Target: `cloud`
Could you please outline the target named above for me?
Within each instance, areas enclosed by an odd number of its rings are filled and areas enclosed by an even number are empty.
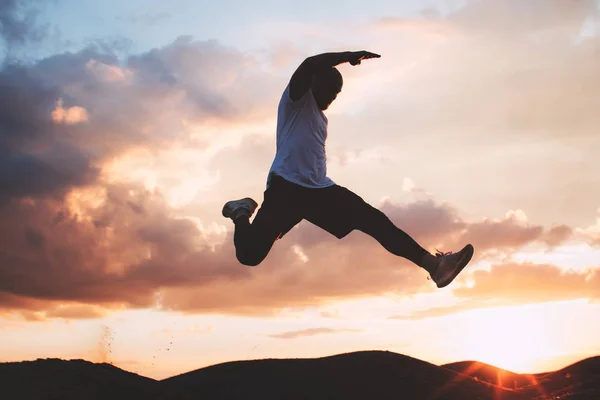
[[[95,303],[123,303],[132,306],[148,306],[154,303],[153,292],[162,286],[184,286],[190,281],[201,284],[225,277],[247,276],[248,271],[224,260],[213,253],[203,240],[202,234],[192,221],[173,217],[159,196],[153,196],[145,190],[128,186],[109,187],[96,208],[88,209],[85,216],[69,213],[60,202],[54,204],[48,201],[22,202],[14,201],[0,210],[4,223],[0,229],[5,239],[0,247],[0,291],[27,298]]]
[[[402,184],[402,191],[412,193],[419,193],[431,196],[432,194],[428,192],[424,189],[416,186],[413,180],[409,178],[405,177]]]
[[[471,304],[468,305],[460,304],[451,306],[435,307],[431,308],[422,310],[418,310],[406,315],[393,315],[388,317],[388,319],[397,320],[420,320],[424,319],[431,318],[441,317],[454,314],[459,312],[473,310],[471,309],[477,308],[477,305]]]
[[[578,33],[582,25],[589,16],[598,15],[598,7],[595,0],[532,0],[525,2],[516,0],[483,2],[476,0],[468,0],[464,6],[449,16],[450,20],[454,21],[463,27],[477,32],[510,35],[520,35],[535,32],[558,30],[559,31],[565,30],[572,34]]]
[[[576,234],[581,237],[592,246],[600,247],[600,211],[600,207],[598,207],[597,212],[599,214],[596,218],[595,224],[592,225],[585,228],[580,228],[576,229]]]
[[[57,301],[43,301],[17,296],[12,296],[5,292],[0,292],[0,316],[19,316],[27,321],[42,321],[59,318],[64,319],[92,319],[101,318],[107,316],[113,309],[92,304],[83,304],[74,302],[68,303]]]
[[[592,36],[578,44],[576,40],[583,25],[589,19],[597,21],[600,17],[595,0],[537,0],[525,2],[511,0],[507,1],[467,1],[465,5],[441,18],[424,16],[415,20],[387,19],[373,23],[374,29],[391,25],[401,28],[396,35],[405,50],[400,54],[391,48],[382,49],[390,63],[397,64],[396,83],[403,90],[381,91],[386,100],[383,109],[378,109],[377,114],[395,115],[398,125],[394,133],[405,128],[410,132],[430,135],[442,132],[453,132],[452,138],[476,140],[478,136],[485,135],[489,146],[500,144],[508,139],[524,141],[529,138],[541,141],[549,139],[562,140],[593,136],[598,122],[598,99],[595,95],[600,87],[600,78],[593,67],[599,60],[597,48],[600,37]],[[453,26],[442,42],[427,40],[419,28],[413,35],[407,36],[402,29],[407,26]]]
[[[487,299],[515,303],[529,303],[588,298],[597,299],[600,295],[600,267],[596,267],[583,272],[577,272],[565,271],[555,266],[547,264],[519,263],[511,263],[500,265],[493,265],[490,271],[480,270],[473,273],[471,277],[475,283],[470,287],[461,287],[452,291],[457,296],[474,300]]]
[[[265,261],[256,268],[243,267],[235,258],[231,230],[214,241],[216,233],[205,231],[192,219],[177,216],[161,195],[131,184],[103,185],[76,214],[61,202],[48,200],[14,201],[0,209],[3,224],[0,228],[0,234],[7,239],[0,245],[0,294],[0,301],[15,309],[44,310],[45,302],[75,302],[106,307],[154,307],[191,313],[271,314],[290,306],[315,306],[337,299],[368,297],[389,292],[408,294],[434,290],[424,271],[407,260],[388,253],[375,240],[360,232],[353,232],[341,241],[309,223],[303,222],[277,243]],[[485,223],[483,230],[480,223],[470,223],[459,218],[457,210],[445,204],[440,205],[431,200],[398,205],[387,202],[382,207],[393,220],[427,247],[440,243],[457,244],[464,238],[473,238],[477,256],[488,248],[512,250],[544,238],[544,228],[517,225],[510,219]]]
[[[4,41],[9,49],[15,46],[23,45],[29,42],[38,41],[44,37],[46,32],[45,27],[40,27],[35,24],[37,15],[39,11],[36,6],[42,2],[38,0],[3,0],[0,4],[0,40]]]
[[[165,289],[160,293],[164,306],[191,312],[228,312],[236,314],[270,314],[288,306],[318,306],[334,300],[375,296],[388,292],[395,292],[403,295],[434,290],[425,279],[426,273],[405,259],[387,253],[376,241],[360,232],[353,232],[341,241],[309,223],[303,222],[274,245],[271,252],[262,264],[251,270],[248,279],[237,281],[220,281],[199,289],[191,288]],[[540,226],[522,226],[516,223],[511,213],[505,220],[478,222],[468,222],[458,218],[458,211],[446,204],[437,204],[431,200],[397,205],[387,202],[381,207],[391,220],[411,234],[423,245],[429,248],[442,244],[441,249],[457,249],[459,244],[465,244],[465,238],[473,239],[476,253],[473,263],[484,257],[486,250],[497,250],[511,253],[522,247],[535,243],[543,244],[547,230]]]
[[[62,99],[60,99],[56,107],[52,112],[52,120],[56,123],[60,124],[62,123],[70,125],[88,121],[88,116],[87,111],[83,107],[74,106],[64,109]]]
[[[59,193],[74,186],[83,185],[93,182],[99,174],[98,168],[93,165],[89,157],[67,143],[58,142],[45,149],[39,151],[24,153],[13,153],[0,148],[0,200],[14,196],[36,196],[48,193]]]
[[[87,184],[96,178],[98,171],[94,165],[91,155],[67,139],[61,130],[52,123],[51,115],[59,95],[57,88],[51,84],[46,85],[25,68],[8,66],[0,71],[0,110],[0,198],[16,196],[38,195],[54,191],[58,192],[75,185]]]
[[[98,177],[104,163],[137,148],[164,148],[174,144],[188,143],[197,147],[201,141],[211,141],[213,137],[203,136],[204,127],[218,123],[238,123],[263,118],[270,102],[275,102],[276,79],[265,73],[251,56],[221,46],[215,42],[194,41],[188,37],[180,37],[168,46],[130,57],[125,62],[93,45],[76,53],[57,54],[30,65],[8,64],[0,70],[0,177],[0,197],[45,195],[93,183]]]
[[[537,242],[543,242],[554,247],[566,241],[570,236],[571,230],[564,226],[554,226],[547,230],[542,226],[529,223],[523,220],[523,212],[508,211],[504,219],[494,218],[485,218],[475,222],[468,222],[459,218],[459,210],[446,203],[437,203],[432,199],[416,201],[411,203],[395,205],[390,199],[384,199],[381,209],[395,224],[415,238],[419,242],[431,249],[436,246],[443,246],[453,249],[461,248],[467,243],[472,243],[479,254],[494,249],[503,251],[512,252],[530,243]]]
[[[472,280],[471,284],[453,289],[453,294],[458,297],[458,302],[449,306],[437,307],[417,311],[404,315],[396,315],[387,317],[391,319],[414,320],[441,317],[475,309],[500,307],[568,300],[588,299],[592,302],[600,301],[600,267],[593,267],[583,271],[568,271],[549,264],[535,264],[530,262],[516,263],[494,264],[489,271],[485,270],[478,270],[462,278]]]
[[[58,302],[88,305],[144,307],[156,304],[156,293],[160,288],[207,284],[214,279],[234,280],[249,276],[249,270],[239,267],[231,257],[231,239],[220,253],[213,250],[210,235],[192,218],[178,217],[159,191],[151,192],[140,183],[125,179],[117,183],[111,181],[103,169],[107,163],[137,148],[149,150],[195,141],[207,125],[237,123],[263,118],[276,81],[254,66],[251,56],[221,46],[215,42],[199,42],[180,37],[170,45],[128,58],[124,63],[93,45],[76,53],[57,54],[28,65],[6,64],[0,71],[0,201],[3,242],[0,246],[0,307],[21,310],[41,318],[45,309],[49,317],[95,313],[98,309],[54,308]]]
[[[257,58],[211,41],[197,41],[182,36],[166,46],[122,59],[94,45],[75,53],[58,54],[29,65],[7,65],[0,71],[0,220],[0,236],[6,238],[0,245],[0,306],[29,313],[30,318],[93,315],[100,309],[150,307],[196,313],[270,314],[286,307],[317,305],[337,299],[378,295],[391,291],[406,294],[434,290],[424,271],[401,258],[391,255],[368,236],[356,231],[342,241],[304,222],[278,242],[263,264],[250,270],[235,260],[232,225],[226,220],[228,231],[207,230],[196,216],[208,212],[218,214],[223,201],[235,193],[248,189],[263,192],[266,168],[272,160],[274,143],[245,132],[239,148],[224,148],[206,165],[220,172],[223,183],[205,197],[197,196],[197,209],[178,210],[169,205],[160,186],[150,188],[131,178],[135,172],[123,167],[118,183],[106,167],[141,150],[151,159],[163,149],[193,147],[200,153],[221,140],[214,132],[235,125],[244,129],[251,123],[271,120],[286,80],[266,73]],[[460,217],[459,209],[447,202],[425,201],[398,204],[387,198],[379,207],[391,220],[429,249],[456,250],[469,241],[476,246],[475,262],[488,250],[511,252],[534,242],[557,247],[570,236],[569,225],[546,226],[530,222],[522,211],[511,211],[504,217],[470,221]],[[351,150],[338,157],[350,164],[377,156]],[[438,94],[459,93],[454,81],[441,80]],[[468,85],[465,96],[481,106],[481,92]],[[466,112],[454,124],[468,119],[478,107],[459,109]],[[435,109],[450,98],[443,96],[426,105]],[[249,162],[242,170],[234,161],[243,155]],[[389,130],[389,121],[369,118],[369,123],[381,124]],[[363,141],[373,140],[363,133],[353,148],[361,148]],[[444,162],[432,157],[433,163],[419,163],[427,168]],[[442,114],[441,121],[450,123],[455,114]],[[424,69],[425,78],[435,77],[435,71]],[[408,151],[413,156],[423,160],[422,153]],[[428,113],[428,124],[439,119]],[[465,67],[453,60],[450,67]],[[60,304],[70,304],[69,308],[55,308]]]
[[[463,1],[460,7],[444,13],[426,13],[414,18],[389,18],[373,21],[369,34],[382,58],[360,68],[340,67],[348,87],[338,100],[353,96],[362,106],[360,112],[338,114],[330,119],[331,138],[342,137],[357,148],[371,148],[374,142],[391,150],[392,160],[389,168],[376,167],[361,176],[363,181],[380,170],[386,171],[374,179],[396,185],[394,196],[399,195],[403,176],[409,176],[421,187],[478,215],[494,215],[506,208],[523,209],[533,221],[581,226],[589,221],[591,211],[596,209],[600,192],[597,169],[591,168],[600,149],[597,137],[600,79],[594,66],[600,64],[600,36],[594,31],[583,37],[580,33],[586,23],[598,26],[599,18],[596,1],[526,1]],[[345,178],[358,180],[359,168],[337,168]],[[378,79],[367,79],[371,73],[377,75]],[[347,40],[361,45],[364,41]],[[432,35],[432,29],[443,33]]]
[[[568,226],[564,225],[555,225],[550,230],[545,233],[543,240],[552,248],[553,248],[563,243],[572,236],[574,232],[572,228]]]
[[[78,304],[72,305],[66,304],[68,305],[61,305],[49,310],[45,313],[47,318],[79,319],[87,319],[100,318],[105,316],[108,314],[107,310],[97,306],[91,305],[86,305]]]
[[[300,330],[296,331],[284,332],[283,333],[268,335],[273,338],[286,339],[294,339],[300,337],[334,333],[353,332],[359,332],[362,330],[348,329],[342,329],[320,328],[312,328],[308,329]]]
[[[516,263],[494,264],[489,271],[485,270],[479,270],[464,276],[460,280],[471,280],[470,284],[461,286],[451,291],[458,298],[456,303],[452,305],[419,310],[403,315],[392,315],[388,319],[411,320],[418,320],[441,317],[481,308],[492,308],[567,300],[586,299],[593,303],[600,301],[600,267],[589,268],[584,271],[568,271],[549,264],[535,264],[530,262]]]
[[[339,318],[339,314],[340,314],[338,310],[333,310],[335,311],[323,311],[319,313],[319,316],[323,318],[328,318],[335,319]]]

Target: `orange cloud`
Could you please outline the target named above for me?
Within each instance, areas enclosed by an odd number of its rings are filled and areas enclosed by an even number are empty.
[[[453,294],[459,297],[458,303],[447,306],[418,310],[405,315],[394,315],[387,318],[405,320],[417,320],[440,317],[481,308],[490,308],[556,301],[583,299],[587,299],[591,302],[600,302],[600,267],[591,268],[583,272],[566,272],[561,268],[547,264],[520,263],[494,264],[490,271],[480,270],[465,276],[459,280],[469,279],[473,281],[472,285],[462,286],[453,290]]]
[[[594,0],[567,1],[561,0],[531,0],[525,3],[519,0],[485,1],[468,0],[465,5],[450,15],[448,19],[455,22],[463,27],[483,33],[487,32],[508,35],[517,35],[534,31],[557,30],[568,29],[570,33],[577,33],[585,19],[589,16],[598,14],[597,6]],[[520,18],[514,18],[517,14]]]
[[[76,106],[69,107],[65,109],[63,106],[63,100],[59,99],[56,107],[52,112],[52,119],[55,123],[60,124],[65,124],[72,125],[88,121],[88,114],[85,108],[80,107]]]
[[[312,328],[296,331],[285,332],[277,334],[268,335],[273,338],[288,339],[292,339],[305,336],[311,336],[323,334],[337,333],[352,332],[361,332],[361,330],[349,329],[342,329],[320,328]]]
[[[189,312],[272,313],[284,307],[322,304],[334,299],[379,295],[391,291],[409,294],[434,289],[422,270],[403,259],[390,255],[370,238],[356,231],[341,242],[305,222],[288,234],[257,269],[244,268],[235,260],[231,232],[214,247],[215,238],[168,205],[160,190],[148,191],[138,182],[106,183],[98,175],[102,166],[133,148],[157,149],[176,143],[205,143],[213,140],[200,127],[216,122],[236,122],[273,117],[275,103],[286,80],[263,73],[254,58],[211,42],[195,42],[184,36],[165,47],[128,58],[128,70],[120,69],[118,60],[90,49],[45,59],[30,67],[15,67],[0,74],[4,100],[0,101],[0,233],[4,239],[0,245],[0,307],[28,312],[30,318],[94,316],[115,304],[133,308],[154,306]],[[584,138],[596,132],[598,79],[593,42],[577,47],[563,41],[551,46],[532,41],[509,42],[501,35],[512,22],[505,13],[471,4],[464,10],[449,17],[450,24],[477,31],[477,16],[485,15],[492,23],[488,27],[499,36],[477,36],[467,43],[458,38],[410,71],[404,90],[388,93],[425,93],[402,103],[391,101],[364,114],[361,120],[342,117],[334,129],[344,131],[355,148],[369,147],[373,137],[363,133],[379,131],[384,145],[401,147],[398,131],[406,130],[430,138],[436,133],[466,132],[430,146],[405,147],[407,163],[422,163],[428,175],[435,168],[461,186],[452,190],[486,192],[481,188],[512,186],[519,205],[529,197],[520,190],[521,180],[497,178],[499,163],[514,166],[513,160],[527,160],[531,154],[516,153],[515,159],[502,158],[486,174],[485,163],[497,156],[490,146],[502,141],[520,148],[523,138],[553,137]],[[572,235],[569,225],[546,226],[529,222],[520,211],[510,212],[502,219],[463,220],[454,206],[429,200],[397,205],[388,199],[380,207],[390,219],[429,249],[455,250],[469,241],[476,246],[475,264],[488,249],[511,253],[532,242],[557,247]],[[220,202],[236,193],[264,187],[264,174],[273,155],[272,144],[248,140],[238,149],[224,149],[208,166],[221,172],[225,184],[214,191],[211,201]],[[501,277],[497,286],[485,275],[475,275],[474,291],[456,293],[476,297],[480,288],[509,286],[502,272],[492,270]],[[458,171],[439,154],[465,159],[464,170],[481,172],[483,182],[469,176],[457,182]],[[98,188],[98,199],[73,201],[74,188]],[[521,33],[536,33],[557,22],[543,12],[544,22],[531,29],[517,21]],[[538,205],[544,207],[569,191],[553,189]],[[368,154],[341,151],[338,156],[342,165]],[[82,109],[57,108],[55,102],[63,97]],[[569,28],[579,21],[579,11],[567,11]],[[240,165],[230,162],[245,154],[244,177],[240,178]],[[510,130],[509,138],[487,133],[496,130]],[[522,185],[537,194],[534,178]],[[479,147],[484,133],[490,156]],[[594,142],[583,152],[595,158]],[[186,213],[195,216],[206,211],[187,208]],[[82,304],[65,309],[55,308],[62,303]],[[55,110],[54,120],[88,123],[53,123],[51,110]],[[547,162],[543,171],[556,180]],[[405,190],[418,191],[408,181]],[[583,201],[594,201],[594,196],[582,196]],[[582,61],[563,65],[568,58]],[[508,299],[509,290],[497,294]],[[196,205],[209,207],[202,198]],[[558,286],[546,287],[564,294]],[[390,115],[397,124],[390,129]],[[495,55],[503,54],[504,65]]]
[[[390,254],[371,238],[361,232],[353,232],[341,241],[305,221],[277,242],[265,261],[255,269],[242,266],[235,258],[231,229],[222,241],[216,242],[193,221],[178,217],[158,192],[150,192],[135,185],[106,185],[101,198],[90,204],[84,215],[75,215],[59,201],[12,202],[0,210],[4,223],[0,228],[0,234],[7,238],[0,246],[0,303],[5,302],[9,308],[35,311],[47,310],[47,317],[90,317],[103,312],[96,305],[109,309],[119,304],[131,308],[155,306],[163,309],[190,312],[246,314],[269,314],[286,307],[319,305],[331,300],[373,296],[392,291],[407,294],[434,290],[424,271],[405,259]],[[460,218],[457,210],[447,204],[439,204],[431,200],[395,205],[388,199],[381,208],[397,225],[411,234],[427,248],[443,244],[443,250],[454,249],[466,240],[471,240],[477,249],[474,264],[482,252],[492,248],[510,252],[533,242],[544,242],[548,231],[540,226],[523,225],[511,214],[503,220],[470,223]],[[87,307],[55,308],[57,302],[71,302],[91,305]]]
[[[62,304],[64,305],[59,305],[52,309],[48,310],[45,314],[46,318],[82,319],[91,319],[105,317],[109,312],[105,309],[94,305],[78,304]]]
[[[529,223],[523,220],[522,213],[508,212],[505,218],[501,219],[484,218],[478,222],[468,222],[458,218],[458,210],[445,203],[437,204],[431,199],[400,205],[395,205],[387,198],[380,209],[398,226],[410,233],[418,242],[422,242],[431,249],[436,246],[443,246],[454,250],[465,243],[472,243],[479,254],[488,250],[499,250],[512,252],[532,242],[540,242],[552,247],[559,245],[571,237],[572,229],[564,225],[553,226],[548,230],[542,226]]]
[[[430,318],[442,317],[464,311],[468,311],[479,307],[472,302],[467,302],[467,304],[462,304],[449,306],[439,307],[435,307],[427,309],[415,311],[409,314],[405,315],[397,315],[389,316],[388,319],[407,320],[420,320]],[[486,308],[490,306],[486,304]],[[481,307],[481,304],[478,305]]]
[[[475,284],[471,287],[461,287],[453,290],[454,295],[475,300],[486,299],[517,303],[528,303],[586,298],[595,299],[600,298],[600,266],[584,272],[565,272],[556,266],[545,264],[521,263],[511,263],[492,266],[491,271],[479,270],[474,272],[471,277]]]

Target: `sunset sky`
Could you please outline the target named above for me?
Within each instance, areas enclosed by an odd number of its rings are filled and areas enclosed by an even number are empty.
[[[437,364],[474,359],[519,372],[543,372],[600,353],[600,2],[593,0],[290,1],[105,0],[1,1],[0,7],[0,362],[52,357],[107,362],[157,380],[224,361],[263,358],[316,357],[360,350],[390,350]],[[293,71],[308,56],[325,51],[368,50],[382,55],[359,66],[341,65],[345,88],[329,109],[328,176],[374,205],[429,250],[455,251],[472,242],[476,252],[467,269],[447,288],[437,289],[423,269],[388,253],[373,239],[356,230],[341,241],[304,221],[277,243],[265,261],[257,267],[245,267],[235,259],[232,222],[220,214],[225,201],[249,196],[261,203],[274,153],[277,103]]]

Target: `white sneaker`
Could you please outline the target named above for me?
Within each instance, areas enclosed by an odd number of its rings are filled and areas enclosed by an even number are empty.
[[[437,250],[436,256],[439,261],[438,266],[435,272],[431,277],[431,278],[436,284],[438,288],[442,288],[450,284],[469,262],[473,256],[474,250],[473,245],[469,244],[457,253],[447,252],[449,253],[443,253]]]
[[[258,205],[253,199],[249,198],[245,198],[243,199],[230,201],[225,204],[222,210],[222,215],[227,218],[234,220],[243,215],[247,215],[248,219],[254,212],[258,206]]]

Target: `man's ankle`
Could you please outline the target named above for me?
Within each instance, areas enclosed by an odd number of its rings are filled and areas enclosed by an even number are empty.
[[[421,267],[427,271],[432,275],[437,271],[438,264],[438,260],[435,256],[431,255],[428,251],[423,256],[419,265]]]
[[[236,216],[233,220],[234,224],[249,224],[249,217],[247,213],[240,213],[240,214]]]

